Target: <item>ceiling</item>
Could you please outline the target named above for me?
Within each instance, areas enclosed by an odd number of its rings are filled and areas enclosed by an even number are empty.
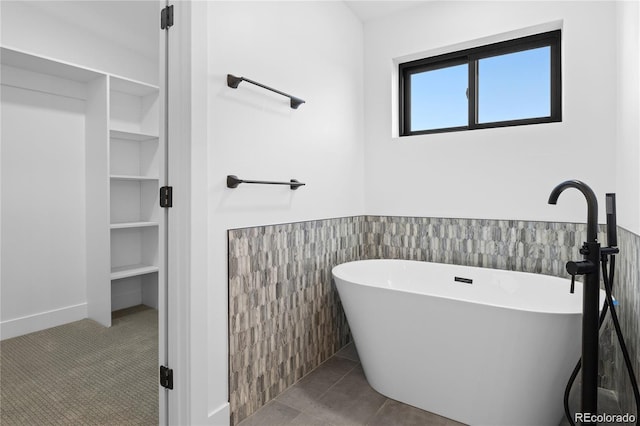
[[[150,59],[157,59],[158,53],[159,0],[88,0],[36,1],[30,0],[23,3],[36,8],[63,24],[75,26],[86,32],[111,41]],[[366,22],[423,4],[429,0],[373,0],[350,0],[344,2],[362,22]]]
[[[422,0],[399,1],[383,0],[378,1],[362,0],[351,0],[349,1],[345,1],[346,4],[362,22],[364,22],[393,14],[397,12],[415,7],[425,3],[428,1]]]
[[[159,13],[160,5],[159,1],[139,0],[132,1],[108,0],[76,1],[72,0],[60,1],[48,1],[25,1],[24,4],[38,9],[64,25],[70,25],[88,33],[110,41],[150,59],[157,60],[159,44]]]

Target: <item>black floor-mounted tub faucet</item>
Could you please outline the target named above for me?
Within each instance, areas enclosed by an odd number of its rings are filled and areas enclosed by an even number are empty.
[[[584,275],[583,296],[582,339],[582,380],[581,409],[582,413],[588,413],[597,414],[598,351],[599,347],[600,274],[599,268],[601,253],[601,246],[597,239],[598,218],[597,220],[598,208],[597,199],[591,188],[583,182],[576,180],[570,180],[561,183],[553,189],[549,197],[548,203],[555,205],[561,193],[567,188],[575,188],[581,191],[586,198],[588,210],[587,215],[587,240],[579,251],[584,257],[582,261],[569,261],[566,265],[567,272],[572,275],[572,293],[575,275]],[[586,425],[596,423],[582,423]]]

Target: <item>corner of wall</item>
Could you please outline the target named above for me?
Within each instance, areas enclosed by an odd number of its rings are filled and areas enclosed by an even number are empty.
[[[616,17],[617,21],[616,32],[617,47],[616,56],[616,65],[618,69],[616,87],[616,142],[615,147],[617,151],[616,160],[616,186],[618,206],[618,224],[636,234],[640,234],[640,147],[637,142],[640,138],[640,123],[637,118],[640,114],[640,6],[638,2],[624,2],[616,2]]]

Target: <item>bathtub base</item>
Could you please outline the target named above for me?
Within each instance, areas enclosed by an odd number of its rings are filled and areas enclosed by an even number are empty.
[[[563,396],[565,385],[580,354],[581,313],[536,312],[419,294],[387,288],[357,284],[334,274],[337,286],[367,380],[376,391],[390,398],[454,420],[473,425],[557,425],[563,418]],[[460,271],[461,276],[471,276],[470,271]]]

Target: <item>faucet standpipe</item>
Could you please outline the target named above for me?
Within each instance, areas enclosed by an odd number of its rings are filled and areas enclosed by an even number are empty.
[[[597,413],[598,348],[599,312],[599,299],[600,279],[599,266],[601,249],[600,244],[597,240],[598,223],[597,218],[598,208],[597,199],[591,188],[584,183],[576,180],[564,181],[553,189],[548,200],[549,204],[556,204],[559,196],[565,189],[572,188],[578,189],[585,196],[587,203],[587,240],[579,252],[585,257],[583,261],[568,262],[566,266],[567,270],[572,276],[572,291],[575,280],[575,275],[580,274],[585,276],[583,288],[582,331],[582,376],[581,409],[583,413]],[[596,422],[587,422],[582,424],[596,426]]]

